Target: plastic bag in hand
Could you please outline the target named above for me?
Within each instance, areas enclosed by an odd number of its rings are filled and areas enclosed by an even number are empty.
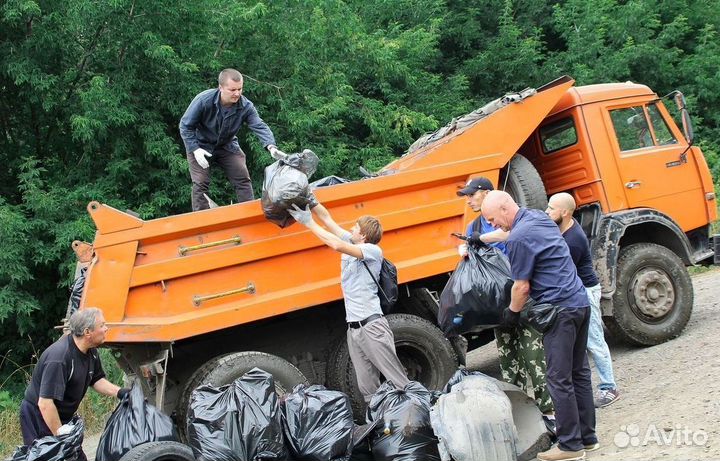
[[[472,331],[478,331],[500,325],[502,312],[509,304],[512,283],[509,261],[501,251],[493,247],[485,246],[479,248],[468,245],[468,256],[461,260],[441,293],[438,314],[438,324],[448,337]]]
[[[129,393],[123,397],[107,421],[104,431],[99,441],[96,454],[95,461],[117,461],[134,447],[144,443],[158,441],[179,441],[175,427],[170,417],[164,414],[155,407],[146,402],[142,388],[135,383]]]
[[[303,209],[310,204],[310,208],[316,205],[317,201],[309,186],[308,179],[315,171],[319,162],[318,157],[311,151],[307,149],[300,153],[291,154],[285,159],[277,161],[265,168],[265,175],[263,184],[261,202],[264,214],[267,219],[282,228],[291,225],[294,221],[287,210],[294,204]]]

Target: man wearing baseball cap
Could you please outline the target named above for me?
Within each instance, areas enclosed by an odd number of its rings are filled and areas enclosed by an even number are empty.
[[[531,328],[523,327],[514,327],[506,328],[501,326],[494,329],[499,358],[499,362],[503,380],[523,388],[527,393],[531,390],[540,410],[547,415],[552,414],[554,410],[551,398],[546,386],[545,372],[546,366],[544,350],[541,335]],[[467,243],[459,246],[458,251],[462,257],[467,257],[467,245],[475,246],[488,245],[496,247],[507,256],[505,242],[510,232],[495,228],[481,214],[471,222],[466,231]],[[481,213],[482,204],[488,193],[495,189],[492,183],[487,177],[478,177],[468,181],[464,188],[458,190],[457,195],[466,197],[467,203],[474,212]]]

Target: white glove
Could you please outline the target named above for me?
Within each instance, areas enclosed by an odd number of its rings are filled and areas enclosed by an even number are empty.
[[[58,430],[56,435],[57,437],[62,436],[69,434],[73,431],[74,427],[74,425],[68,423],[61,426]]]
[[[271,156],[276,160],[281,160],[286,158],[287,154],[278,149],[275,145],[269,145],[267,148],[270,153]]]
[[[296,204],[292,204],[292,209],[287,210],[290,215],[294,218],[296,222],[306,226],[313,220],[311,211],[308,204],[305,209],[299,208]]]
[[[464,243],[458,246],[458,253],[461,257],[465,257],[468,255],[467,244]]]
[[[197,148],[193,153],[198,164],[200,166],[204,169],[206,169],[209,167],[209,163],[207,159],[208,158],[212,157],[212,154],[201,148]]]

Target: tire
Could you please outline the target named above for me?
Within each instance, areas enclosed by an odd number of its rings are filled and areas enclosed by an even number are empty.
[[[444,336],[440,329],[432,323],[417,316],[406,314],[391,314],[386,317],[395,339],[396,350],[399,358],[405,367],[410,380],[418,381],[430,390],[442,389],[458,366],[458,358],[451,344]],[[354,368],[350,358],[346,339],[342,338],[334,348],[330,355],[327,366],[327,377],[328,387],[339,390],[350,396],[354,415],[357,421],[364,421],[366,404],[358,387]]]
[[[536,169],[529,160],[520,154],[516,154],[512,158],[506,170],[507,174],[501,174],[499,188],[508,192],[519,205],[528,208],[540,209],[544,211],[547,207],[547,194],[541,178]]]
[[[150,442],[135,447],[126,453],[119,461],[194,461],[195,459],[192,451],[190,447],[178,442],[164,441],[158,442]]]
[[[278,396],[282,396],[289,392],[298,384],[308,384],[306,377],[291,363],[277,356],[261,352],[249,351],[233,353],[214,358],[198,369],[189,379],[178,402],[177,411],[177,423],[181,439],[186,441],[187,431],[187,419],[191,394],[198,387],[203,384],[208,384],[217,387],[231,383],[253,368],[257,367],[273,375]]]
[[[653,243],[640,243],[630,245],[621,249],[618,261],[617,287],[613,299],[614,308],[613,317],[606,318],[608,329],[625,341],[633,345],[648,346],[659,344],[678,336],[686,326],[691,316],[694,297],[692,282],[684,264],[677,255],[667,248]]]

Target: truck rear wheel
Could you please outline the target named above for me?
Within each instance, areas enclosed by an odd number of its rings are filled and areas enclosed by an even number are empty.
[[[419,382],[429,389],[441,389],[458,367],[458,360],[451,344],[443,335],[440,329],[430,322],[417,316],[405,314],[393,314],[386,317],[394,336],[397,355],[404,366],[410,380]],[[364,420],[366,405],[358,387],[354,368],[349,354],[346,340],[344,336],[331,353],[327,365],[327,383],[329,387],[339,390],[350,396],[356,420]]]
[[[498,188],[507,192],[512,196],[519,205],[524,207],[545,210],[547,207],[547,194],[541,178],[536,169],[528,159],[520,154],[515,154],[512,158],[508,166],[501,175]]]
[[[694,293],[691,279],[683,263],[677,255],[667,248],[653,243],[639,243],[630,245],[621,249],[618,264],[617,286],[613,299],[614,308],[613,317],[606,319],[609,330],[631,344],[645,346],[656,345],[678,336],[688,323],[692,312]]]
[[[191,461],[195,460],[193,453],[190,447],[178,442],[164,441],[158,442],[150,442],[139,445],[133,448],[122,457],[119,461]]]
[[[180,398],[177,409],[178,427],[181,437],[186,440],[187,419],[191,394],[198,387],[203,384],[208,384],[217,387],[231,383],[253,368],[257,367],[273,375],[277,392],[281,396],[290,392],[295,385],[308,382],[305,376],[291,363],[277,356],[257,351],[249,351],[228,354],[223,356],[217,357],[209,361],[195,372],[188,381]]]

